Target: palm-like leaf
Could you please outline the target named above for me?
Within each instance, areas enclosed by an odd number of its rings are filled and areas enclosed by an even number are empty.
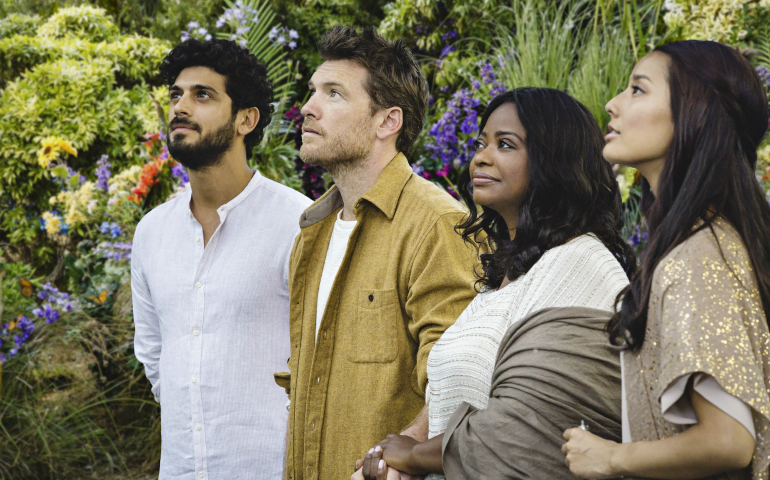
[[[770,68],[770,25],[763,25],[759,30],[756,39],[754,47],[757,50],[758,54],[756,58],[757,63],[763,64],[768,68]]]
[[[293,80],[294,72],[286,56],[286,51],[284,47],[271,41],[269,37],[269,31],[275,24],[276,13],[271,8],[269,0],[243,0],[242,4],[247,8],[257,10],[257,21],[251,24],[248,32],[245,36],[248,50],[267,66],[268,76],[273,84],[275,99],[278,104],[275,110],[278,115],[283,112],[284,106],[293,93]],[[225,0],[226,7],[233,8],[234,0]],[[221,32],[216,35],[220,38],[229,38],[229,34]]]

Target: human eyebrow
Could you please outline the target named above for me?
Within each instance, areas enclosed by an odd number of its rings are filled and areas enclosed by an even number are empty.
[[[215,94],[219,93],[217,90],[210,86],[201,84],[195,84],[197,85],[193,85],[191,89],[194,90],[204,90],[209,91]]]
[[[498,131],[496,132],[495,133],[495,137],[498,138],[508,135],[516,137],[521,143],[525,143],[525,142],[522,137],[517,134],[517,133],[510,131]]]
[[[632,81],[646,80],[652,83],[651,79],[647,76],[642,74],[636,74],[632,76]]]

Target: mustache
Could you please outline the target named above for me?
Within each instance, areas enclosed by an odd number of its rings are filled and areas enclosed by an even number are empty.
[[[311,122],[307,122],[307,117],[303,123],[303,129],[310,129],[320,134],[320,135],[324,135],[324,133],[322,129],[321,129],[316,125]]]
[[[200,133],[201,129],[200,126],[196,123],[186,118],[182,117],[176,117],[169,122],[169,130],[173,130],[175,126],[180,125],[184,125],[193,128]]]

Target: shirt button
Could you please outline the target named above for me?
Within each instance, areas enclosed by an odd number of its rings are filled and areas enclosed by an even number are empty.
[[[202,289],[202,284],[199,282],[198,281],[195,285],[195,287],[200,289],[201,287]]]
[[[325,331],[323,334],[323,338],[325,339],[327,338],[327,334]]]
[[[199,472],[198,473],[198,477],[202,478],[204,477],[204,473],[205,472],[201,471]]]
[[[198,336],[200,332],[199,331],[198,329],[195,329],[193,333],[196,336]]]
[[[317,378],[317,383],[320,383],[320,377]]]
[[[197,424],[195,428],[198,431],[200,431],[202,428],[200,424]]]
[[[199,242],[200,240],[200,236],[196,236],[195,239],[196,242]]]
[[[197,379],[196,377],[192,377],[191,382],[193,383],[197,383]]]
[[[374,297],[371,293],[368,297],[368,298],[370,302],[374,300]]]
[[[314,429],[314,423],[311,424],[311,429]]]

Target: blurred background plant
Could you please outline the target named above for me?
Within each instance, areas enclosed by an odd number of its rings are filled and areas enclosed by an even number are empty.
[[[332,183],[325,170],[305,164],[298,156],[307,80],[321,61],[315,50],[318,37],[335,24],[373,26],[390,38],[403,38],[413,50],[429,82],[430,98],[426,123],[410,158],[415,172],[454,194],[460,170],[473,158],[470,143],[478,133],[478,118],[494,94],[523,85],[563,89],[585,104],[604,130],[609,120],[604,108],[606,101],[624,88],[633,63],[659,44],[675,39],[708,38],[726,42],[742,50],[752,61],[770,94],[770,31],[767,0],[521,0],[506,2],[483,0],[0,0],[0,381],[0,479],[149,478],[157,472],[159,457],[159,415],[141,366],[134,357],[130,291],[131,241],[136,224],[147,211],[189,187],[187,172],[167,154],[165,132],[168,92],[158,75],[159,63],[173,45],[190,38],[233,38],[265,62],[276,91],[273,120],[249,163],[264,175],[318,199]],[[647,233],[640,207],[640,174],[631,168],[615,169],[624,202],[624,236],[638,252],[646,247]],[[766,140],[758,154],[757,178],[770,198],[770,140]]]

